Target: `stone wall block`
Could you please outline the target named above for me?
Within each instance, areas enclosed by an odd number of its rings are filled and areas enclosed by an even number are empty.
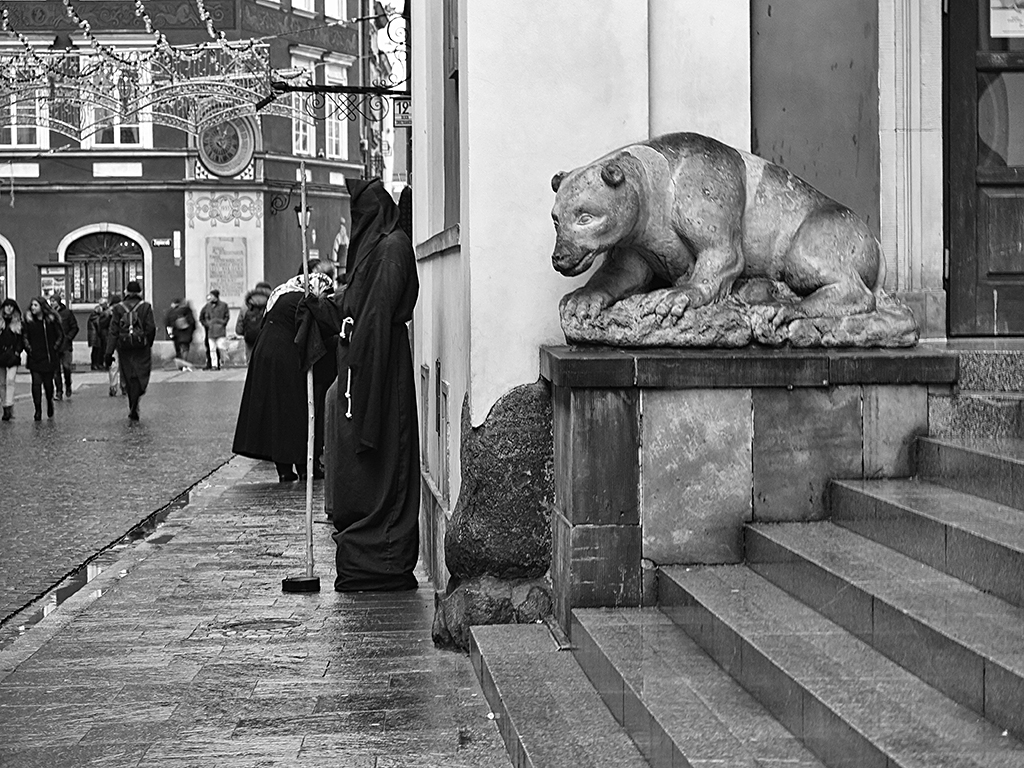
[[[840,386],[831,388],[783,389],[762,389],[753,391],[753,520],[758,521],[789,521],[823,519],[827,509],[824,496],[830,479],[855,479],[863,476],[862,445],[861,388],[857,386]]]
[[[688,563],[734,563],[742,560],[742,524],[752,519],[752,394],[750,389],[687,389],[683,390],[643,390],[642,457],[642,501],[643,557],[660,565]]]
[[[568,632],[570,610],[577,607],[609,607],[640,606],[642,586],[641,569],[641,541],[639,525],[572,525],[563,515],[554,515],[551,577],[555,599],[555,616]]]
[[[630,525],[639,523],[639,395],[636,389],[569,389],[556,386],[554,390],[555,504],[571,523],[597,525]]]
[[[928,392],[926,386],[869,386],[863,386],[863,466],[864,476],[869,478],[890,477],[909,477],[911,473],[912,446],[916,438],[928,434]]]

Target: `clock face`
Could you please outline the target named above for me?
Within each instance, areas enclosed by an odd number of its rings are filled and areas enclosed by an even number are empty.
[[[198,145],[199,158],[205,168],[212,174],[223,177],[235,176],[247,167],[252,159],[255,147],[255,130],[251,121],[246,118],[236,118],[204,129],[199,136]]]

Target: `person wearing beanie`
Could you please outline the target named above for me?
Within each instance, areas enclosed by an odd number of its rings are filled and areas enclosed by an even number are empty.
[[[111,363],[115,350],[119,361],[121,378],[127,389],[130,421],[139,420],[139,401],[147,390],[152,366],[151,350],[156,336],[156,326],[152,307],[142,299],[142,290],[140,284],[134,280],[127,283],[125,299],[113,307],[107,349],[107,363]]]
[[[228,305],[220,299],[220,292],[216,287],[209,291],[206,303],[200,313],[200,322],[206,332],[207,364],[206,369],[221,370],[221,357],[224,350],[230,313]]]
[[[68,400],[72,398],[72,388],[71,377],[73,366],[73,340],[79,331],[79,325],[73,312],[62,300],[62,295],[58,291],[50,297],[51,306],[60,319],[63,333],[63,343],[60,352],[59,366],[54,375],[55,400],[63,400],[65,389]]]

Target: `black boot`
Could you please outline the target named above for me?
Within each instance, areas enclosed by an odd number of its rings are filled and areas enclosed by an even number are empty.
[[[34,401],[34,421],[40,421],[42,417],[41,414],[41,401]]]
[[[3,414],[0,420],[5,421],[9,421],[13,419],[13,406],[3,406]]]
[[[47,418],[53,418],[54,414],[54,410],[53,399],[47,398]]]

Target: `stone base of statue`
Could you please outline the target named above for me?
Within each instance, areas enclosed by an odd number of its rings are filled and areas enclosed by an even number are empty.
[[[739,348],[755,343],[776,347],[788,345],[803,348],[822,347],[897,348],[915,346],[919,336],[917,324],[910,308],[883,292],[877,295],[876,308],[873,312],[835,317],[794,317],[798,299],[783,282],[752,280],[737,286],[733,294],[722,301],[694,309],[688,309],[678,318],[663,318],[654,310],[669,291],[664,289],[626,298],[603,311],[595,318],[582,320],[563,311],[561,315],[562,330],[570,343],[602,344],[624,347]]]

